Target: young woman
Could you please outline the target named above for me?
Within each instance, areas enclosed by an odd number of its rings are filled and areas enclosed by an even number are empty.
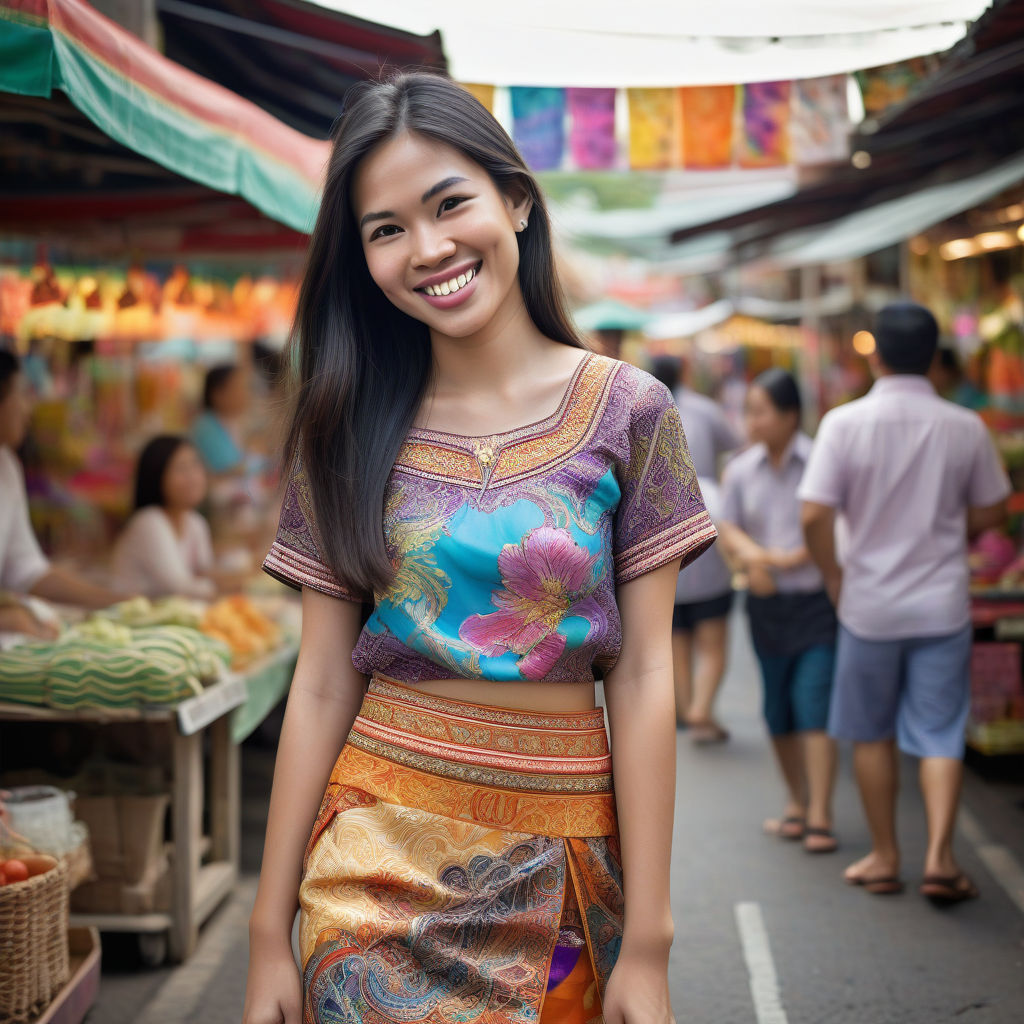
[[[203,411],[197,418],[192,430],[192,441],[212,474],[240,474],[244,471],[245,453],[241,445],[242,420],[249,406],[249,394],[245,376],[241,368],[227,362],[209,368],[204,382]]]
[[[723,477],[721,526],[723,543],[746,570],[750,580],[747,604],[753,642],[763,675],[765,716],[787,792],[787,801],[782,818],[765,821],[765,830],[784,839],[802,840],[807,852],[822,853],[836,850],[831,811],[836,762],[835,745],[826,732],[831,693],[837,625],[831,601],[804,544],[797,492],[813,442],[800,431],[802,404],[797,381],[785,370],[772,369],[754,379],[745,406],[748,435],[754,445],[728,464]]]
[[[185,438],[168,435],[156,437],[147,444],[140,457],[136,476],[135,511],[114,547],[113,571],[121,586],[129,592],[154,597],[173,595],[202,599],[215,598],[219,588],[213,577],[213,551],[209,525],[197,509],[206,496],[207,486],[206,472],[198,452]]]
[[[670,636],[672,598],[679,564],[699,555],[714,539],[669,392],[645,373],[583,349],[565,312],[553,267],[549,223],[538,187],[507,135],[477,100],[443,77],[414,74],[356,88],[337,127],[298,307],[299,389],[289,448],[292,472],[267,570],[303,590],[303,637],[279,747],[260,882],[253,915],[245,1023],[298,1022],[303,1000],[305,1021],[517,1022],[606,1020],[607,1024],[666,1024],[672,1020],[666,972],[673,929],[668,898],[675,752]],[[594,675],[603,676],[614,747],[612,759],[594,696]],[[289,934],[300,903],[301,980],[293,961]]]

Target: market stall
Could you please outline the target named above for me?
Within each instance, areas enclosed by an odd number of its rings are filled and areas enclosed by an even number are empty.
[[[199,926],[230,891],[239,875],[239,744],[285,694],[297,656],[297,604],[279,598],[261,603],[276,616],[273,621],[248,599],[234,597],[204,609],[173,598],[153,605],[139,598],[69,628],[54,643],[26,642],[0,652],[0,783],[18,793],[11,782],[48,784],[77,793],[76,812],[90,833],[93,869],[71,898],[72,927],[136,933],[145,964],[184,960],[194,950]],[[58,723],[69,729],[92,729],[93,745],[88,755],[77,760],[70,778],[23,768],[25,744],[47,743],[43,727]],[[150,752],[132,773],[131,762],[109,763],[104,729],[138,725]],[[38,727],[26,737],[29,723]]]

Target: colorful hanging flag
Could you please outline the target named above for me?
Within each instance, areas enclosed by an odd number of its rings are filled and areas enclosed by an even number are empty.
[[[616,90],[612,88],[568,88],[568,109],[571,116],[570,141],[570,152],[575,166],[582,170],[608,169],[615,165],[616,155],[615,122],[615,108]]]
[[[511,87],[510,91],[513,119],[513,135],[515,142],[528,166],[535,171],[557,169],[561,166],[564,148],[564,120],[566,105],[565,90],[561,88],[539,87]]]
[[[726,168],[732,165],[736,95],[736,87],[732,85],[683,87],[678,90],[681,129],[680,138],[682,151],[678,162],[688,169],[703,169]]]
[[[476,83],[464,83],[458,83],[483,105],[489,112],[494,113],[494,108],[495,86],[491,85]]]
[[[665,169],[671,167],[676,150],[678,107],[676,93],[673,88],[629,88],[627,92],[629,108],[630,167],[634,169]]]
[[[855,72],[862,94],[866,116],[871,117],[879,115],[887,108],[906,99],[919,81],[928,75],[937,67],[938,62],[936,57],[920,57],[896,63]]]
[[[794,81],[792,98],[791,145],[794,162],[801,165],[809,165],[843,161],[848,157],[850,124],[847,97],[847,75],[836,75],[817,78]]]
[[[741,167],[754,168],[785,165],[789,160],[789,134],[791,82],[773,82],[752,83],[742,86],[742,105],[743,125],[739,148],[739,162]]]

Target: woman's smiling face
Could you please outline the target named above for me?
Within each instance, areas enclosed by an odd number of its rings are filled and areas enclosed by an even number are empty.
[[[353,207],[370,276],[394,306],[447,337],[468,337],[485,328],[503,308],[523,303],[518,281],[519,253],[515,229],[530,216],[530,199],[514,199],[501,193],[485,170],[457,149],[406,131],[384,142],[366,156],[354,173]]]

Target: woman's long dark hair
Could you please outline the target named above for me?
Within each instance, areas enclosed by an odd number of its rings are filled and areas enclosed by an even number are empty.
[[[147,443],[140,455],[136,474],[135,505],[136,510],[153,505],[162,507],[166,504],[163,489],[163,480],[169,463],[176,452],[184,445],[191,444],[186,438],[175,435],[162,435],[154,438]]]
[[[433,368],[428,326],[394,307],[370,278],[351,202],[353,177],[360,163],[376,146],[404,131],[453,147],[485,169],[498,189],[506,194],[528,194],[533,203],[528,230],[517,234],[520,255],[519,280],[527,312],[543,334],[564,344],[585,348],[569,319],[555,271],[549,220],[538,185],[510,138],[488,111],[464,89],[436,73],[402,73],[386,81],[355,85],[346,96],[346,109],[334,128],[321,205],[309,246],[292,339],[298,346],[298,377],[285,454],[291,466],[300,458],[309,483],[322,556],[345,586],[367,594],[384,592],[392,580],[393,569],[383,534],[384,491],[395,460],[423,398]]]

